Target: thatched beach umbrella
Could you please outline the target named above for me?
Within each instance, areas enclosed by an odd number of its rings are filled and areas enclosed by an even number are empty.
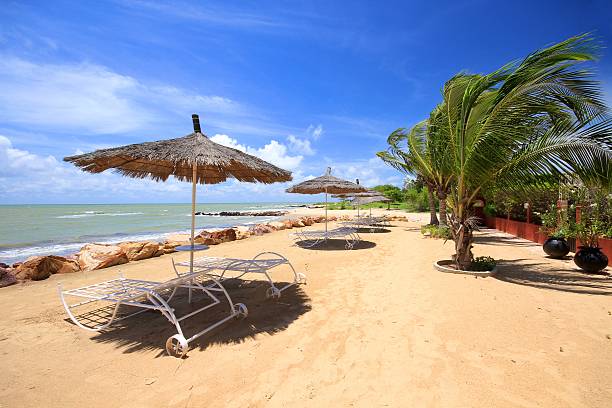
[[[328,201],[328,194],[338,194],[362,192],[366,191],[366,188],[358,184],[332,176],[330,167],[328,167],[325,175],[297,184],[287,189],[286,192],[290,193],[309,194],[316,194],[325,193],[325,217],[326,221],[325,226],[326,233],[328,229],[327,221]]]
[[[365,197],[380,196],[381,194],[380,192],[373,190],[365,190],[367,191],[353,193],[349,193],[337,194],[331,196],[335,198],[348,199],[353,199],[357,197]],[[357,209],[357,216],[359,219],[360,213],[360,206],[361,202],[353,200],[356,205]]]
[[[392,200],[380,194],[373,196],[357,196],[353,198],[352,202],[357,204],[358,206],[361,205],[377,202],[391,202]],[[371,215],[371,207],[370,209],[370,217]]]
[[[373,190],[365,190],[367,191],[353,193],[349,193],[337,194],[332,195],[332,197],[337,198],[345,198],[364,197],[381,196],[381,193],[377,191]]]
[[[198,115],[194,114],[192,117],[194,132],[179,138],[134,144],[120,147],[97,150],[93,152],[64,158],[65,161],[70,162],[87,172],[98,173],[111,169],[123,175],[136,178],[148,178],[158,181],[166,181],[171,175],[180,180],[192,182],[191,245],[190,271],[193,271],[193,252],[196,248],[194,244],[195,232],[195,218],[196,184],[214,184],[223,182],[230,178],[234,178],[240,181],[269,183],[291,181],[291,173],[258,158],[235,149],[215,143],[202,133]]]

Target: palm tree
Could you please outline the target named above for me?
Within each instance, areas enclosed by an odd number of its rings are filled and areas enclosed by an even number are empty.
[[[438,197],[440,217],[439,225],[446,226],[447,222],[446,203],[452,180],[452,176],[447,147],[448,134],[447,123],[445,119],[443,105],[439,105],[431,113],[429,119],[419,122],[408,131],[401,129],[394,131],[388,138],[389,149],[385,152],[379,152],[378,156],[386,162],[396,168],[405,172],[414,174],[425,183],[428,189],[431,218],[431,224],[438,224],[436,217],[434,194]]]
[[[471,249],[475,222],[471,207],[483,190],[493,185],[508,191],[527,191],[551,180],[559,180],[575,173],[587,182],[603,182],[609,190],[612,173],[612,125],[598,85],[588,70],[579,67],[584,61],[593,61],[595,48],[591,36],[581,35],[533,53],[520,62],[511,63],[487,75],[470,75],[462,73],[451,78],[444,86],[440,123],[444,122],[446,145],[452,179],[449,202],[452,209],[451,229],[455,245],[455,262],[458,269],[469,269],[473,256]]]
[[[377,156],[382,159],[385,163],[406,174],[415,176],[428,188],[428,204],[430,212],[430,225],[438,225],[439,223],[436,212],[434,193],[436,189],[434,182],[428,175],[427,167],[422,165],[418,157],[424,155],[424,151],[418,152],[407,148],[402,149],[402,142],[406,142],[408,138],[408,131],[404,128],[399,128],[390,134],[387,140],[389,146],[387,151],[378,152]],[[418,128],[421,124],[417,124],[412,128],[410,132],[416,132]]]
[[[428,182],[433,187],[439,202],[440,226],[447,226],[447,199],[453,178],[447,144],[448,136],[447,124],[444,114],[444,107],[441,103],[430,114],[430,118],[414,126],[407,134],[406,140],[409,152],[412,152],[414,162]]]

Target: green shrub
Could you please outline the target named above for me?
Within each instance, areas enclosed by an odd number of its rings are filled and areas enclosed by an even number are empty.
[[[472,264],[471,262],[470,270],[475,271],[489,271],[493,269],[496,265],[496,261],[491,257],[485,256],[480,256],[482,257],[477,257],[473,259]]]
[[[419,212],[423,212],[429,210],[428,201],[428,194],[426,189],[421,189],[419,190],[415,188],[410,188],[404,191],[404,198],[408,211]]]
[[[422,225],[421,228],[421,232],[423,235],[427,235],[433,238],[438,238],[447,240],[451,239],[451,232],[449,227],[443,227],[435,225]]]
[[[495,204],[490,203],[486,203],[486,204],[483,209],[483,213],[487,216],[492,217],[496,217],[497,213],[497,210]]]

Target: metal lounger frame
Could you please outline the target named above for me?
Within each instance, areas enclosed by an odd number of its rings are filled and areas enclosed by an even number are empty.
[[[60,282],[58,286],[58,290],[61,301],[70,319],[79,327],[86,330],[95,332],[107,328],[113,323],[149,310],[157,310],[175,326],[177,333],[169,338],[166,343],[166,349],[169,354],[178,357],[183,357],[189,349],[189,343],[214,329],[229,320],[236,317],[246,317],[249,311],[243,303],[234,304],[227,291],[216,277],[207,275],[207,285],[195,281],[195,274],[191,274],[172,279],[165,282],[158,282],[124,278],[122,275],[115,279],[75,289],[63,290]],[[229,315],[211,325],[186,339],[181,326],[181,322],[186,319],[217,305],[222,302],[213,292],[221,292],[227,300],[230,306]],[[182,316],[176,316],[175,311],[169,304],[179,288],[188,288],[191,300],[191,290],[201,290],[212,302]],[[79,317],[73,313],[73,309],[94,302],[106,302],[115,305],[112,313],[107,322],[93,326],[88,326],[79,321]],[[121,317],[117,317],[120,306],[130,306],[143,309]],[[85,300],[71,305],[67,303],[66,297],[77,297]]]
[[[330,239],[340,238],[345,240],[345,248],[351,250],[361,239],[356,228],[350,227],[340,227],[329,230],[310,230],[294,232],[290,234],[296,243],[312,241],[310,244],[302,244],[302,246],[309,248],[323,243]]]
[[[238,276],[232,276],[231,279],[239,279],[245,275],[251,273],[260,274],[264,275],[270,286],[266,292],[266,297],[280,298],[283,291],[294,285],[306,282],[306,276],[302,273],[298,273],[288,259],[281,255],[275,252],[266,251],[258,254],[254,257],[250,259],[233,258],[211,257],[202,257],[194,260],[193,266],[195,271],[202,273],[206,273],[206,276],[214,276],[220,281],[227,279],[226,272],[238,272]],[[274,283],[270,275],[271,270],[282,265],[288,265],[293,274],[293,282],[288,283],[279,288]],[[190,266],[189,261],[177,263],[172,260],[174,271],[179,277],[187,275],[178,271],[177,266],[186,267]],[[215,271],[221,272],[214,275]]]
[[[389,220],[384,216],[382,217],[361,217],[350,221],[340,222],[341,225],[358,229],[363,228],[368,229],[372,232],[376,229],[384,229],[390,226]]]

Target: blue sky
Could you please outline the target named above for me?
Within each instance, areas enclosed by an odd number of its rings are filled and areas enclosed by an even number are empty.
[[[531,51],[580,33],[593,32],[605,48],[596,70],[610,101],[612,93],[612,4],[608,1],[438,1],[434,2],[282,1],[158,2],[147,0],[83,1],[4,1],[0,13],[0,204],[37,203],[188,202],[190,197],[190,186],[180,182],[160,183],[122,178],[114,174],[87,175],[60,161],[65,156],[98,148],[181,136],[191,132],[190,114],[199,112],[205,133],[217,141],[250,152],[294,172],[295,181],[322,174],[329,165],[336,176],[361,179],[364,184],[402,183],[402,176],[376,159],[374,153],[385,148],[385,137],[396,128],[409,126],[424,118],[440,99],[442,83],[458,71],[488,72]],[[218,202],[311,200],[317,198],[284,194],[285,184],[261,185],[232,182],[199,188],[198,201]]]

